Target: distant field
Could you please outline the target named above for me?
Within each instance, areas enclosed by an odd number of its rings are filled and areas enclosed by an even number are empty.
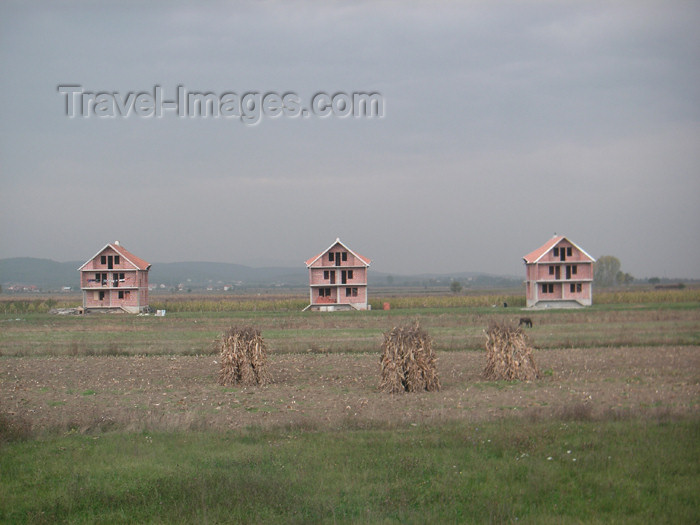
[[[268,289],[257,292],[219,294],[215,293],[188,293],[166,294],[157,292],[150,295],[150,307],[157,309],[180,312],[300,311],[308,305],[308,291],[304,289],[283,292]],[[491,291],[478,290],[454,294],[433,289],[409,288],[402,290],[394,288],[379,288],[371,294],[369,302],[373,310],[381,310],[387,302],[391,309],[501,307],[505,303],[510,307],[525,307],[524,293],[512,289]],[[682,289],[662,290],[639,286],[627,289],[597,291],[594,295],[594,305],[616,305],[686,303],[700,302],[700,287],[690,287]],[[80,306],[83,302],[79,293],[49,295],[35,294],[0,294],[0,314],[46,313],[53,308],[64,308]]]
[[[253,325],[262,331],[272,353],[374,352],[378,350],[383,333],[395,325],[417,319],[429,330],[439,351],[479,350],[483,348],[483,330],[492,319],[517,322],[523,311],[515,308],[424,307],[358,312],[315,313],[296,310],[271,311],[265,310],[168,312],[166,317],[96,314],[81,316],[62,316],[46,314],[26,314],[0,315],[0,356],[200,355],[213,353],[213,340],[229,325]],[[700,344],[700,303],[671,303],[641,303],[635,306],[603,305],[581,310],[558,310],[527,312],[535,326],[528,331],[537,347],[543,349],[569,347],[691,345]]]
[[[217,311],[222,298],[168,298],[166,317],[101,314],[62,316],[31,312],[0,314],[0,523],[106,522],[240,522],[331,523],[515,522],[524,523],[635,522],[698,523],[700,516],[700,304],[693,290],[680,290],[575,310],[527,312],[535,327],[527,330],[543,377],[533,382],[489,382],[480,378],[485,363],[483,331],[492,320],[516,322],[523,313],[519,308],[490,307],[503,296],[479,296],[482,306],[457,305],[461,297],[422,297],[422,306],[392,296],[390,311],[315,313],[290,309],[247,308]],[[434,339],[442,388],[439,392],[397,395],[378,393],[379,347],[385,330],[417,319]],[[219,366],[212,342],[231,324],[259,327],[268,345],[273,383],[264,387],[222,387],[215,382]],[[299,298],[247,298],[250,305],[279,305]]]

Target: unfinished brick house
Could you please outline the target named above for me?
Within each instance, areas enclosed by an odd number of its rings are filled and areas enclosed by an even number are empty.
[[[327,311],[356,309],[357,310],[368,310],[367,291],[367,271],[371,260],[353,251],[341,242],[339,237],[332,245],[321,253],[307,260],[306,265],[309,269],[310,297],[310,304],[304,309]]]
[[[92,310],[119,310],[130,313],[139,313],[148,308],[148,274],[151,264],[134,255],[121,246],[118,240],[113,243],[108,244],[78,269],[80,271],[81,287],[83,294],[83,307],[86,312]]]
[[[526,307],[571,307],[590,306],[592,302],[593,264],[596,260],[574,243],[565,237],[555,235],[542,246],[523,257],[526,267]]]

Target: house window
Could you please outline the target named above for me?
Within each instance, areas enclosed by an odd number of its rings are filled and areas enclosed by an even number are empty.
[[[101,281],[101,273],[96,273],[95,276],[95,280],[99,282]]]
[[[554,267],[555,266],[551,265],[549,267],[549,275],[554,275]]]
[[[107,260],[105,255],[102,255],[100,261],[102,265],[106,264]]]
[[[350,287],[346,287],[348,288],[345,288],[345,296],[350,298],[352,289]]]
[[[330,297],[331,293],[331,288],[319,288],[319,297]]]
[[[571,283],[570,286],[570,293],[575,293],[576,289],[576,285],[573,283]]]
[[[572,265],[572,274],[575,275],[577,274],[577,265]]]
[[[105,292],[104,291],[100,291],[99,294],[99,299],[100,301],[104,300],[105,294]]]
[[[328,254],[328,258],[330,262],[333,262],[334,260],[334,254],[335,253],[331,252]]]
[[[115,265],[119,265],[120,263],[120,257],[121,256],[118,255],[114,256],[114,263]]]
[[[542,283],[542,292],[543,294],[552,293],[554,292],[554,288],[553,284]]]
[[[581,283],[577,283],[576,286],[576,290],[578,293],[582,292],[582,285]]]
[[[324,280],[328,280],[329,278],[329,272],[328,270],[324,270],[323,275]]]
[[[342,261],[347,261],[347,252],[342,252]]]
[[[119,280],[123,282],[125,279],[125,274],[123,273],[119,273]]]
[[[566,250],[566,255],[570,257],[572,256],[572,247],[567,247]]]
[[[553,253],[554,257],[558,257],[559,255],[559,249],[560,248],[556,247],[553,249]]]
[[[118,298],[120,299],[124,299],[124,291],[119,291],[118,294]]]
[[[353,278],[353,270],[348,270],[348,274],[347,275],[348,279],[352,280]]]

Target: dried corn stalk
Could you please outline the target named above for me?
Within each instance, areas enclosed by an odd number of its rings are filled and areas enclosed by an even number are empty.
[[[527,337],[520,326],[514,327],[504,323],[498,323],[492,322],[485,333],[486,339],[487,364],[482,374],[485,379],[492,380],[533,380],[538,378],[540,374],[533,357],[531,348],[529,347]]]
[[[385,333],[380,360],[381,366],[381,379],[379,387],[380,391],[389,393],[425,391],[436,391],[440,389],[440,384],[437,372],[437,359],[432,348],[432,340],[416,321],[413,325],[396,327]]]
[[[218,380],[219,384],[227,386],[236,384],[245,385],[263,385],[269,383],[271,380],[267,366],[267,353],[265,343],[259,330],[249,327],[237,328],[231,327],[222,334],[221,338],[216,341],[220,354],[221,367]]]

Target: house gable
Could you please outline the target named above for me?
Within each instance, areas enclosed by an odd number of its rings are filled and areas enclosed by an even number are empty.
[[[564,260],[580,262],[595,262],[595,259],[584,250],[564,236],[554,236],[542,246],[526,255],[523,258],[526,264],[542,263],[549,262],[557,262],[562,260],[558,250],[562,247],[565,251]]]
[[[133,270],[150,270],[151,264],[133,254],[116,242],[106,245],[92,257],[85,262],[78,270],[81,271],[88,270],[92,270],[96,264],[100,264],[102,257],[119,256],[119,263],[112,262],[118,269]]]
[[[311,258],[306,261],[306,266],[310,268],[313,267],[334,266],[336,264],[329,259],[329,251],[334,253],[339,252],[347,252],[347,260],[343,260],[343,266],[363,266],[368,267],[372,263],[370,259],[359,254],[350,249],[337,238],[335,242],[325,250],[319,254]]]

